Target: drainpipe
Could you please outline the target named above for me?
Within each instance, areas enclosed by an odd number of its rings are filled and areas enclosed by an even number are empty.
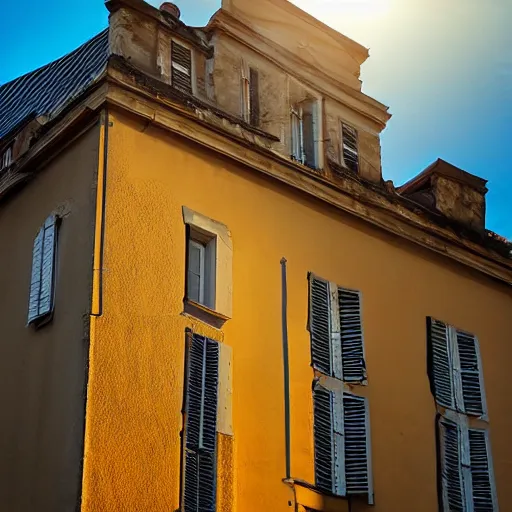
[[[281,266],[282,301],[282,343],[283,347],[284,391],[285,425],[285,442],[286,464],[286,479],[290,479],[291,475],[290,421],[290,395],[289,372],[288,338],[287,317],[287,278],[286,259],[283,257],[280,262]]]

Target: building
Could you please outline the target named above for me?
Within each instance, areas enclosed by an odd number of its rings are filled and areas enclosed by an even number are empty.
[[[512,351],[506,340],[512,330],[512,245],[484,228],[486,182],[440,159],[399,189],[382,179],[379,136],[390,116],[386,107],[362,93],[359,71],[369,52],[284,0],[226,0],[205,29],[191,28],[180,21],[178,7],[167,3],[157,10],[140,0],[108,0],[109,28],[67,56],[0,87],[0,209],[1,357],[0,503],[6,511],[271,511],[489,511],[512,510],[511,467],[512,397],[505,391]]]

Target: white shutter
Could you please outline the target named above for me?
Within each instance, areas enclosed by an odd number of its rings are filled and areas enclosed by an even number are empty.
[[[330,286],[328,282],[309,273],[309,328],[311,339],[311,354],[313,367],[326,375],[331,376],[332,372],[331,349],[331,333]]]
[[[471,334],[462,331],[456,330],[454,335],[458,352],[458,359],[459,367],[458,372],[460,377],[461,398],[459,406],[460,411],[468,414],[480,416],[486,414],[485,405],[485,396],[483,384],[483,376],[480,359],[478,343],[476,337]]]
[[[38,233],[34,242],[31,281],[29,303],[28,323],[30,323],[51,314],[53,310],[54,294],[56,241],[56,216],[49,216]]]
[[[342,123],[342,164],[357,174],[359,170],[359,161],[357,137],[357,131],[349,125]]]
[[[348,495],[368,495],[368,503],[373,505],[373,485],[371,463],[371,452],[370,429],[368,399],[344,392],[343,397],[344,431],[345,465],[346,491]]]
[[[449,329],[447,325],[430,317],[427,320],[427,325],[429,344],[429,375],[436,402],[440,405],[451,409],[455,409],[452,360],[450,348],[449,335]]]
[[[492,463],[490,444],[487,430],[473,429],[469,429],[468,435],[469,439],[470,464],[471,468],[473,510],[476,512],[492,512],[498,510]]]

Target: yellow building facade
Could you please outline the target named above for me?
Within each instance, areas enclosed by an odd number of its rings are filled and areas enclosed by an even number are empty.
[[[512,262],[507,244],[485,230],[485,182],[440,160],[401,189],[382,179],[379,136],[389,118],[386,107],[362,94],[358,71],[368,52],[283,0],[260,5],[243,0],[227,0],[202,32],[183,25],[173,4],[157,9],[137,0],[111,0],[107,67],[98,86],[82,101],[94,115],[97,168],[94,190],[95,208],[88,330],[89,347],[80,507],[83,512],[144,511],[374,511],[383,512],[454,510],[512,510],[511,467],[512,400],[506,389],[512,350],[506,341],[512,329]],[[350,494],[346,489],[350,467],[349,428],[336,429],[337,397],[331,402],[333,487],[329,492],[318,481],[318,453],[322,438],[313,397],[320,384],[337,396],[343,392],[366,399],[365,492]],[[216,395],[212,481],[207,485],[187,480],[192,394],[194,335],[217,342],[215,383]],[[343,313],[334,328],[333,293],[337,301],[346,290],[357,292],[363,356],[356,362],[363,376],[359,381],[324,374],[314,362],[315,314],[312,280],[331,283],[324,312],[328,316],[330,349],[343,338]],[[431,318],[453,327],[455,342],[445,330],[450,353],[464,331],[478,338],[474,372],[478,372],[481,414],[470,413],[462,348],[449,360],[454,369],[440,374]],[[439,419],[485,432],[489,439],[483,481],[474,458],[466,462],[462,440],[456,449],[458,490],[443,472],[452,461]],[[196,499],[211,482],[213,503],[187,501],[187,490],[196,485]],[[202,259],[197,271],[201,292],[194,298],[193,251],[197,248]],[[205,428],[209,397],[202,390],[201,429]],[[449,380],[451,406],[442,397],[442,378]],[[338,458],[336,439],[343,439],[346,456]],[[203,353],[203,387],[208,378],[207,353]],[[210,456],[205,440],[196,456]],[[328,352],[332,368],[339,356]]]

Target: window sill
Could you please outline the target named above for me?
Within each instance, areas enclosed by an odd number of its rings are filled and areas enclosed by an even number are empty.
[[[325,512],[349,512],[349,501],[347,497],[336,496],[321,490],[309,483],[301,480],[291,479],[285,479],[284,482],[293,488],[297,505],[299,505],[299,510],[303,510]]]
[[[188,299],[184,299],[184,309],[183,313],[194,317],[216,328],[221,328],[226,321],[230,318],[204,305]]]

